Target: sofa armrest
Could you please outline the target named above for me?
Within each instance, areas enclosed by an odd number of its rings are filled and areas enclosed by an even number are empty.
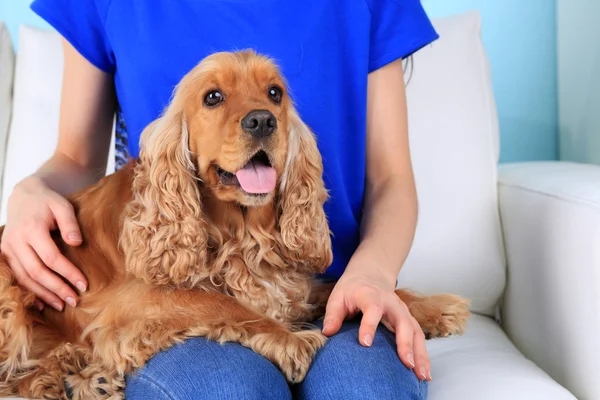
[[[508,267],[508,281],[502,309],[502,323],[508,335],[522,352],[580,399],[600,399],[600,272],[600,166],[557,162],[537,162],[500,165],[499,174],[499,199]]]

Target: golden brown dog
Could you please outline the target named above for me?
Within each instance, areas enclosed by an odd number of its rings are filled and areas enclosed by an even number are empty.
[[[182,79],[162,117],[150,124],[142,134],[140,158],[125,168],[70,197],[82,230],[84,244],[70,248],[55,234],[55,240],[64,255],[82,270],[89,282],[89,290],[81,294],[80,306],[60,312],[47,308],[42,313],[33,308],[34,296],[18,287],[5,260],[0,261],[0,394],[52,399],[121,397],[126,374],[140,367],[156,353],[192,336],[204,336],[220,342],[239,342],[272,361],[292,383],[303,379],[317,350],[326,342],[320,331],[299,328],[322,314],[331,286],[316,286],[312,276],[327,269],[332,260],[330,233],[323,208],[327,195],[322,178],[322,162],[314,137],[295,110],[279,70],[269,59],[251,52],[217,53],[204,60]],[[466,300],[450,295],[421,297],[400,289],[399,293],[428,337],[438,337],[462,333],[469,314]]]

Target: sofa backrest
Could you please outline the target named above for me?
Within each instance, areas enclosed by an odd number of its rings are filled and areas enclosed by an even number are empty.
[[[505,285],[505,266],[498,211],[496,184],[496,172],[499,152],[498,123],[487,59],[480,37],[480,19],[476,12],[433,21],[441,38],[415,55],[407,70],[410,138],[419,199],[419,219],[414,245],[399,277],[399,286],[412,288],[424,293],[451,292],[467,296],[472,300],[473,310],[491,315]],[[5,218],[7,198],[15,183],[38,168],[51,154],[56,144],[62,70],[62,51],[59,36],[53,32],[23,27],[20,33],[15,82],[13,122],[10,130],[1,204],[2,222]],[[112,152],[109,161],[109,171],[113,170],[114,158]]]
[[[13,109],[6,151],[2,184],[2,199],[0,203],[0,223],[5,224],[8,198],[16,184],[25,177],[36,171],[53,153],[58,139],[58,128],[63,66],[63,54],[61,38],[57,32],[21,25],[19,32],[19,49],[16,59],[14,79]],[[108,158],[108,172],[114,171],[114,150]]]
[[[428,293],[447,292],[459,293],[472,299],[473,310],[491,315],[505,285],[505,262],[497,199],[497,165],[499,157],[499,127],[488,61],[480,36],[481,21],[477,11],[433,21],[441,39],[415,54],[413,61],[412,77],[407,86],[410,141],[419,201],[419,216],[416,236],[409,256],[399,276],[399,285],[412,287]]]

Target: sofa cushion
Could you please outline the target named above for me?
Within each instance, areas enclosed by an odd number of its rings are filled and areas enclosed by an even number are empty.
[[[425,293],[450,292],[467,296],[472,300],[473,310],[492,315],[505,285],[505,264],[497,199],[497,164],[499,155],[498,124],[488,62],[480,36],[480,18],[477,11],[456,16],[432,20],[441,38],[417,53],[407,71],[407,88],[410,143],[419,200],[419,219],[413,247],[399,276],[398,286],[410,287]]]
[[[0,184],[4,166],[6,146],[11,113],[12,109],[12,92],[14,69],[14,53],[10,37],[6,27],[0,20]]]
[[[19,51],[17,56],[14,81],[13,112],[7,145],[4,178],[2,184],[2,200],[0,204],[0,223],[4,224],[6,220],[6,206],[15,184],[38,169],[52,155],[58,140],[58,130],[63,64],[63,50],[60,36],[54,31],[34,28],[22,25],[19,32]],[[114,171],[114,151],[111,152],[108,162],[108,172]]]
[[[572,394],[560,385],[531,361],[525,358],[510,341],[498,325],[491,318],[475,315],[469,322],[465,336],[427,341],[428,352],[430,356],[432,380],[429,387],[429,400],[497,400],[516,399],[539,400],[577,400]]]

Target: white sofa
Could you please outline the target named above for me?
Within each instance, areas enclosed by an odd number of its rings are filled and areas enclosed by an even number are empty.
[[[442,38],[416,54],[408,90],[410,135],[420,206],[419,222],[413,249],[399,277],[400,286],[410,287],[425,293],[450,292],[470,297],[474,314],[464,336],[428,342],[433,378],[429,393],[430,400],[537,400],[600,399],[600,343],[595,339],[599,330],[600,278],[600,167],[553,162],[504,165],[498,168],[499,130],[487,59],[480,37],[480,19],[476,12],[433,21]],[[5,218],[6,200],[15,183],[50,155],[56,141],[62,60],[60,41],[54,32],[21,27],[15,72],[13,99],[9,100],[11,61],[4,38],[0,50],[0,112],[13,106],[10,130],[6,134],[0,113],[0,144],[6,142],[2,187],[1,216]]]

